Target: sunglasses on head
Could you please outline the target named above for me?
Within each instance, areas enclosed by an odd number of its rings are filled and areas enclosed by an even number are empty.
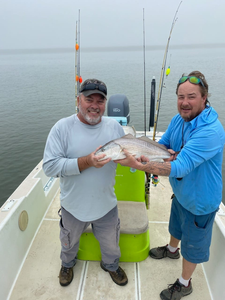
[[[200,78],[193,76],[185,76],[181,77],[178,83],[181,84],[187,81],[188,79],[190,83],[196,84],[200,84],[204,87],[205,87],[203,82]]]
[[[105,85],[101,83],[97,84],[99,83],[86,83],[81,89],[80,91],[81,93],[85,91],[92,90],[98,90],[102,92],[106,95],[107,95],[107,89]]]

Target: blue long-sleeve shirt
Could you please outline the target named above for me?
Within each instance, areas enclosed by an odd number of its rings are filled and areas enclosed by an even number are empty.
[[[216,210],[221,202],[222,198],[222,171],[223,151],[225,140],[225,135],[224,130],[218,118],[217,112],[211,107],[207,106],[198,116],[189,122],[185,122],[179,114],[174,117],[169,125],[167,130],[158,143],[164,144],[169,150],[180,151],[176,160],[171,162],[171,171],[169,178],[173,191],[181,205],[190,212],[196,215],[200,215],[207,214]],[[181,181],[176,178],[183,178]],[[183,148],[181,148],[183,142]]]

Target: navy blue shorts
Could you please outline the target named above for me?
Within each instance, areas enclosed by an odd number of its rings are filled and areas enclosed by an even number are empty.
[[[169,231],[172,236],[181,241],[181,253],[184,258],[188,261],[196,264],[208,261],[209,259],[209,250],[211,242],[213,224],[217,210],[214,212],[204,215],[195,215],[187,210],[177,201],[176,197],[174,197],[172,202],[170,219],[169,226]]]

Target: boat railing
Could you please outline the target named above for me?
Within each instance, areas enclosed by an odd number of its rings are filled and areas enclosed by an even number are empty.
[[[0,211],[0,239],[1,243],[0,252],[0,262],[1,293],[1,299],[7,299],[8,296],[13,288],[20,270],[43,219],[48,208],[59,189],[59,180],[57,179],[52,180],[48,189],[46,191],[46,185],[50,179],[44,175],[42,168],[42,162],[40,162],[26,178],[3,205]]]

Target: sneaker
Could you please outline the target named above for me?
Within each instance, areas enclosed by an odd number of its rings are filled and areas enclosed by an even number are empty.
[[[172,259],[176,259],[180,258],[179,248],[174,252],[170,252],[168,248],[167,249],[168,243],[167,245],[162,247],[152,248],[149,252],[150,257],[154,258],[155,259],[161,259],[167,257],[171,258]]]
[[[59,275],[59,282],[61,286],[67,286],[72,282],[73,278],[73,267],[71,268],[67,268],[63,266],[62,265]]]
[[[192,293],[193,289],[192,290],[191,278],[187,287],[183,285],[179,282],[179,279],[177,279],[177,281],[173,284],[168,285],[168,288],[166,289],[161,292],[160,297],[163,300],[178,300],[182,298],[184,296],[186,296]]]
[[[101,267],[104,271],[109,272],[110,275],[113,281],[117,284],[121,286],[123,286],[127,284],[128,283],[128,279],[126,274],[122,268],[120,267],[115,271],[110,271],[106,269],[105,268],[102,263],[102,261],[100,265]]]
[[[160,295],[160,298],[163,300],[180,300],[181,298],[190,294],[193,292],[191,281],[191,278],[187,287],[180,283],[178,278],[177,280],[174,284],[170,284],[168,285],[168,289],[163,290]]]

